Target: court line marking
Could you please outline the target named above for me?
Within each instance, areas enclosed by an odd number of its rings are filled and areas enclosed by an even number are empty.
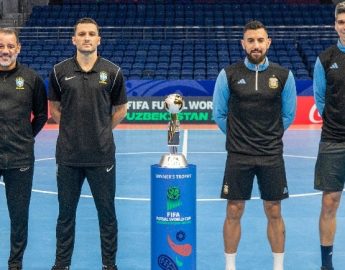
[[[299,158],[306,159],[316,159],[316,157],[306,156],[293,155],[285,154],[282,156],[287,157]]]
[[[314,192],[310,193],[294,194],[288,196],[291,198],[295,198],[321,195],[323,192]],[[123,197],[115,197],[116,200],[137,201],[150,201],[150,198],[143,198]],[[161,154],[165,152],[129,152],[127,153],[115,153],[118,155],[129,155],[150,154]],[[36,189],[32,189],[32,191],[37,193],[53,195],[57,195],[57,192],[52,191],[48,191]],[[197,199],[197,202],[210,202],[227,201],[224,199],[217,198],[213,199]],[[186,147],[184,150],[187,154],[187,144],[188,136],[188,132],[189,131],[185,130],[183,140],[183,148]],[[312,159],[316,159],[316,157],[305,156],[291,155],[285,155],[283,156],[297,158]],[[227,154],[223,151],[221,152],[189,152],[195,154]],[[50,158],[46,158],[36,159],[37,162],[41,161],[52,160],[56,159],[52,157]],[[81,194],[80,198],[93,198],[93,195],[87,195]],[[259,197],[252,197],[251,200],[257,200],[262,199]],[[5,186],[4,182],[0,181],[0,185]]]
[[[138,201],[150,201],[150,199],[146,198],[139,198],[121,197],[115,197],[115,199],[120,200]],[[32,192],[45,194],[54,195],[58,195],[58,193],[53,191],[48,191],[36,189],[32,189]],[[91,195],[83,195],[83,194],[79,197],[84,198],[93,198],[93,196]],[[2,181],[0,181],[0,185],[5,186],[4,182]]]
[[[138,155],[157,154],[163,154],[167,152],[155,152],[151,151],[153,152],[138,152],[116,153],[116,155],[124,155],[122,156],[131,155]],[[198,151],[190,152],[192,151],[188,152],[191,154],[225,154],[228,152],[222,151]],[[287,154],[282,155],[285,157],[299,158],[304,159],[316,159],[316,157],[311,156],[293,155]],[[53,160],[56,158],[40,158],[42,159],[37,159],[34,161],[42,161],[49,160]],[[187,155],[187,147],[189,146],[186,146],[186,149],[183,149],[182,151],[183,155],[185,151],[186,155]],[[188,140],[188,131],[186,135],[186,137],[184,133],[184,139]]]
[[[313,196],[322,195],[322,192],[312,192],[314,193],[309,193],[295,194],[289,195],[290,198],[307,197]],[[143,198],[123,197],[115,197],[116,200],[136,201],[151,201],[151,199],[147,198]],[[196,199],[197,202],[215,202],[226,201],[226,199],[216,198],[214,199]],[[32,189],[33,192],[52,195],[57,195],[57,192],[40,190],[38,189]],[[83,195],[83,194],[79,197],[84,198],[93,198],[93,196],[91,195]],[[261,200],[261,198],[259,197],[251,197],[251,200]],[[0,185],[5,186],[4,182],[0,181]],[[345,191],[345,189],[342,190]]]

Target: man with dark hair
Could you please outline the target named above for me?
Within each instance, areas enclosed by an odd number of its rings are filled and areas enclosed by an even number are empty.
[[[112,130],[120,123],[127,113],[127,99],[124,80],[120,67],[97,55],[97,48],[101,40],[97,23],[92,18],[83,18],[76,23],[72,41],[77,50],[76,56],[68,59],[55,65],[50,77],[49,94],[51,113],[54,120],[60,124],[56,150],[58,197],[59,203],[59,216],[57,222],[56,234],[57,240],[55,264],[52,269],[58,270],[69,269],[73,251],[75,235],[75,225],[76,211],[84,180],[87,179],[93,196],[98,213],[100,232],[103,270],[117,270],[116,262],[117,242],[117,223],[114,200],[116,187],[115,181],[115,147]]]
[[[337,44],[328,48],[320,54],[315,63],[313,85],[315,102],[323,121],[321,137],[318,155],[315,167],[315,176],[314,183],[315,189],[323,191],[322,200],[322,204],[319,222],[319,227],[321,250],[322,270],[333,270],[332,256],[333,252],[333,245],[336,228],[336,215],[344,186],[345,180],[345,105],[344,107],[345,94],[345,2],[341,2],[336,5],[335,14],[335,29],[339,37]]]
[[[283,144],[282,139],[284,132],[294,120],[296,105],[296,90],[294,78],[290,71],[274,63],[268,61],[267,54],[271,41],[264,25],[258,21],[251,21],[244,26],[243,38],[241,42],[246,55],[244,60],[227,67],[220,72],[216,81],[213,98],[213,116],[218,126],[226,135],[226,148],[228,153],[221,193],[221,197],[227,200],[227,208],[223,231],[226,266],[225,270],[236,270],[235,260],[241,235],[241,218],[244,212],[245,202],[251,198],[254,177],[256,176],[268,223],[267,228],[268,238],[274,258],[273,270],[283,270],[284,249],[285,241],[285,228],[283,219],[281,215],[281,200],[289,197],[283,157]]]
[[[22,262],[25,249],[27,244],[29,208],[34,168],[34,138],[40,131],[47,120],[47,97],[45,87],[43,81],[36,72],[29,68],[20,64],[17,60],[21,47],[16,31],[8,28],[0,28],[0,110],[0,125],[1,129],[0,142],[0,178],[2,175],[5,186],[7,202],[11,224],[11,247],[10,256],[8,262],[8,269],[13,270],[18,270],[22,269]]]

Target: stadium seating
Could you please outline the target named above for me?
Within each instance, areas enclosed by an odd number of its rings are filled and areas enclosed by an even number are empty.
[[[87,16],[95,19],[102,27],[102,44],[99,49],[100,54],[121,66],[127,79],[215,79],[221,69],[244,58],[244,53],[237,36],[230,35],[219,38],[216,31],[210,31],[209,27],[225,27],[242,26],[247,21],[254,18],[262,21],[268,26],[278,26],[279,31],[281,25],[297,28],[301,25],[333,25],[333,6],[329,5],[305,4],[287,4],[282,1],[263,0],[259,1],[230,1],[140,1],[104,1],[100,4],[93,1],[81,1],[71,0],[62,5],[35,6],[31,15],[26,24],[27,28],[22,29],[21,36],[30,37],[26,39],[20,55],[20,61],[38,70],[43,77],[47,77],[54,64],[73,55],[75,49],[70,40],[73,31],[71,27],[78,18]],[[294,38],[286,38],[274,39],[268,55],[270,60],[278,63],[292,70],[296,78],[305,79],[311,78],[316,57],[320,51],[335,42],[334,36],[324,40],[316,38],[305,40],[303,34],[296,34]],[[35,31],[40,31],[43,26],[45,38],[43,42],[35,40]],[[191,38],[180,36],[181,29],[191,35],[196,34]],[[179,38],[169,38],[169,33],[179,35]],[[316,3],[311,0],[308,3]]]
[[[267,25],[326,25],[333,24],[333,6],[329,5],[295,4],[272,4],[266,5],[263,9],[263,3],[258,4],[254,2],[249,4],[227,3],[198,4],[196,3],[185,4],[181,3],[159,4],[142,4],[138,3],[134,4],[109,3],[97,4],[66,4],[62,6],[57,5],[45,6],[35,6],[26,26],[72,26],[74,22],[69,19],[84,17],[91,17],[96,19],[101,26],[211,26],[223,26],[242,25],[247,21],[254,18],[262,21]]]
[[[162,42],[152,41],[152,45],[148,40],[127,40],[111,41],[105,40],[99,49],[100,54],[121,66],[124,71],[124,75],[129,79],[161,79],[165,78],[198,79],[215,79],[221,69],[227,65],[243,59],[244,53],[239,43],[237,44],[232,41],[222,40],[184,40],[180,43],[171,40]],[[271,61],[276,62],[292,70],[296,77],[302,79],[310,79],[313,65],[319,52],[324,48],[328,46],[332,42],[321,44],[311,44],[307,42],[298,43],[298,47],[293,41],[276,41],[271,47],[268,56]],[[57,62],[74,55],[74,47],[62,41],[56,41],[55,48],[52,48],[49,40],[45,42],[33,41],[26,41],[19,58],[21,62],[39,70],[40,73],[47,76],[53,65]]]

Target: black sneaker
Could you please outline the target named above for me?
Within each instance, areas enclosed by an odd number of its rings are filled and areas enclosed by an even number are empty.
[[[68,270],[71,268],[68,266],[63,266],[65,267],[59,266],[54,265],[51,270]]]
[[[102,270],[118,270],[117,266],[115,265],[107,266],[103,265]]]
[[[334,268],[333,267],[329,268],[323,266],[322,265],[321,270],[334,270]]]
[[[17,265],[12,266],[14,265],[10,266],[8,266],[8,270],[22,270],[22,267]]]

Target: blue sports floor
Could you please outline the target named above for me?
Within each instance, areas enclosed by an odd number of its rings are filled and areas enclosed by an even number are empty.
[[[118,262],[119,270],[150,270],[150,165],[158,163],[162,154],[167,152],[166,141],[167,133],[163,130],[126,130],[120,129],[115,131],[115,139],[117,146],[117,188],[116,203],[119,225],[119,241]],[[285,150],[285,161],[288,179],[290,198],[282,202],[283,211],[286,227],[286,243],[285,270],[320,270],[318,223],[321,195],[313,189],[313,172],[316,159],[320,130],[288,130],[284,136]],[[187,148],[188,162],[197,165],[197,270],[224,270],[222,230],[225,213],[226,202],[219,199],[226,155],[224,148],[225,136],[219,130],[188,130]],[[36,162],[33,189],[30,209],[29,240],[24,259],[24,270],[49,270],[54,261],[55,247],[55,226],[58,210],[56,191],[54,154],[57,130],[43,130],[36,139]],[[262,201],[257,199],[258,193],[256,187],[253,192],[253,199],[247,203],[242,223],[242,237],[238,251],[237,264],[238,270],[272,270],[272,261],[270,249],[266,237],[266,220],[262,207]],[[75,247],[72,264],[72,270],[97,270],[101,268],[100,247],[96,210],[86,181],[78,209]],[[6,269],[9,250],[9,221],[3,184],[1,180],[0,185],[0,270]],[[338,212],[338,225],[334,253],[334,265],[336,270],[344,269],[345,261],[345,214],[343,200]]]

